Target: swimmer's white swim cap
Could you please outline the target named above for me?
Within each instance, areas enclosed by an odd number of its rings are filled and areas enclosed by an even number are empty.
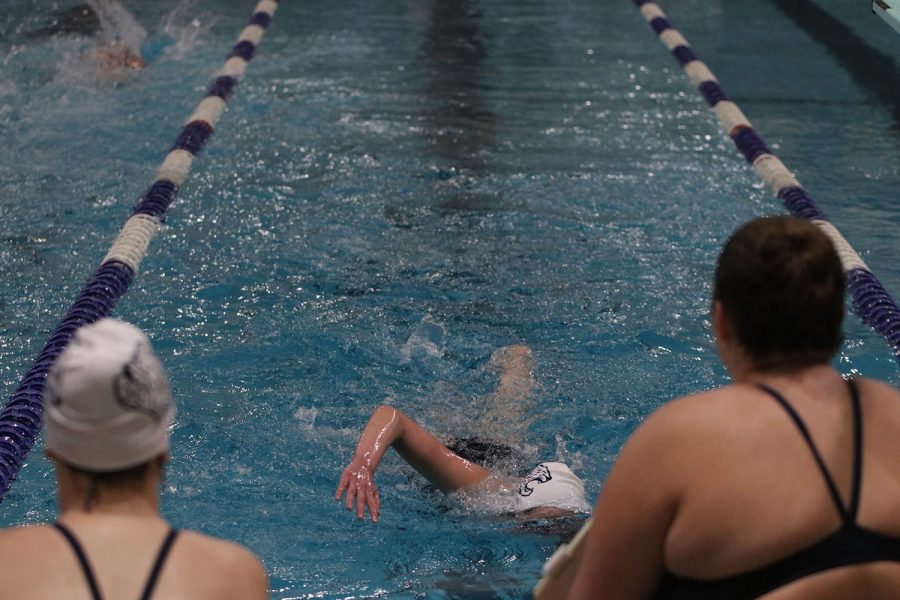
[[[106,318],[78,330],[50,370],[44,396],[45,447],[66,464],[89,471],[104,472],[121,470],[141,465],[169,450],[169,428],[175,413],[168,377],[145,334],[135,327],[117,320]]]
[[[586,500],[583,482],[565,464],[558,462],[546,462],[538,465],[519,485],[515,493],[516,511],[520,512],[539,507],[553,507],[580,513],[590,512],[591,506]]]

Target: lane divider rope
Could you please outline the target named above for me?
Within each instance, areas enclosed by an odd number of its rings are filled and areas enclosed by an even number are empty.
[[[896,358],[900,358],[900,309],[874,274],[778,157],[774,155],[737,105],[730,100],[709,68],[699,60],[683,35],[673,27],[660,7],[651,0],[632,0],[646,21],[680,64],[692,85],[696,87],[715,113],[722,127],[755,170],[771,187],[775,196],[781,200],[792,215],[810,220],[820,228],[831,239],[841,258],[854,311],[864,323],[883,336],[894,352]]]
[[[166,212],[173,202],[190,169],[193,160],[206,144],[231,94],[242,76],[278,6],[278,0],[260,0],[256,6],[249,22],[228,54],[222,68],[214,74],[203,99],[184,125],[173,147],[159,168],[155,180],[141,198],[99,267],[89,279],[69,310],[52,334],[0,414],[0,501],[5,496],[39,434],[43,409],[42,398],[47,374],[54,361],[67,345],[78,328],[109,315],[136,275],[152,239],[160,228]]]
[[[895,0],[886,0],[872,0],[872,11],[877,14],[896,31],[900,34],[900,7]]]

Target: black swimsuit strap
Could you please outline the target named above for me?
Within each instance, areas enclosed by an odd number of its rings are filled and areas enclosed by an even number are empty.
[[[81,544],[70,530],[60,522],[54,522],[53,525],[57,530],[61,532],[72,548],[78,560],[88,584],[92,595],[93,600],[102,600],[102,596],[99,589],[93,570]]]
[[[773,397],[785,410],[792,419],[808,445],[828,487],[829,492],[842,520],[846,524],[855,523],[859,505],[859,499],[861,483],[862,457],[862,425],[861,406],[857,386],[852,379],[847,381],[851,396],[854,424],[854,471],[849,508],[845,508],[836,484],[821,455],[814,443],[811,435],[805,423],[797,412],[779,392],[764,384],[758,383],[757,386]]]
[[[140,600],[149,600],[151,597],[164,564],[171,550],[171,548],[179,532],[175,529],[170,529],[158,553]]]
[[[71,530],[60,522],[56,522],[52,525],[63,534],[75,553],[90,588],[93,600],[102,600],[102,596],[92,567],[83,548]],[[170,529],[160,548],[141,596],[141,600],[150,600],[165,562],[171,550],[173,544],[179,532],[177,529]]]

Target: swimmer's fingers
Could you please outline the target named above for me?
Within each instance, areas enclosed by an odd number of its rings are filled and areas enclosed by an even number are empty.
[[[362,470],[356,474],[355,488],[356,504],[356,515],[358,519],[363,520],[365,516],[366,509],[368,509],[373,522],[377,522],[380,503],[376,486],[372,474],[365,470]]]
[[[353,510],[355,505],[357,518],[361,520],[364,516],[364,512],[366,497],[366,491],[370,483],[370,476],[366,471],[362,470],[350,473],[345,506],[348,511]]]
[[[349,469],[345,469],[339,481],[335,494],[335,500],[339,501],[344,492],[349,486],[350,476]]]
[[[335,499],[339,501],[346,491],[346,497],[344,502],[346,510],[350,511],[354,510],[354,504],[357,518],[363,520],[366,508],[371,515],[373,522],[377,521],[380,508],[380,498],[371,473],[366,468],[356,469],[351,465],[344,470],[335,493]]]
[[[345,507],[348,511],[352,510],[353,504],[359,492],[358,487],[359,483],[359,479],[362,474],[348,466],[343,473],[337,488],[335,495],[335,499],[340,501],[342,495],[346,492]]]
[[[359,480],[358,482],[359,473],[352,473],[350,476],[346,491],[345,508],[349,511],[353,509],[353,505],[359,494]]]
[[[380,508],[380,500],[378,492],[374,482],[371,482],[366,491],[366,501],[373,523],[378,521]]]
[[[364,477],[361,472],[356,492],[356,515],[358,519],[363,520],[370,484],[367,477]]]

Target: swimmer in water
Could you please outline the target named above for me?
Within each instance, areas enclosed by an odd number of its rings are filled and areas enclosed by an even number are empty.
[[[94,50],[93,54],[95,59],[104,72],[108,73],[125,70],[140,70],[147,66],[147,63],[140,54],[140,50],[131,50],[117,38],[111,42]]]
[[[515,450],[504,444],[485,437],[478,437],[455,440],[446,445],[396,408],[383,405],[376,409],[362,433],[353,457],[341,476],[335,495],[337,501],[344,497],[347,510],[354,510],[358,519],[363,519],[367,509],[373,522],[377,522],[380,514],[381,500],[373,477],[386,451],[392,447],[414,468],[440,490],[446,493],[459,491],[482,494],[491,494],[506,499],[506,511],[521,520],[549,519],[588,513],[590,509],[581,480],[562,462],[541,462],[524,478],[497,475],[485,467],[515,456]],[[530,350],[522,344],[499,349],[492,357],[492,363],[500,368],[501,374],[496,392],[489,397],[491,404],[484,431],[497,432],[502,422],[513,423],[512,418],[521,416],[521,406],[512,414],[514,408],[527,400],[534,385],[532,377],[533,358]]]
[[[51,23],[47,26],[31,33],[29,37],[38,39],[70,34],[96,38],[98,45],[84,53],[84,58],[95,64],[103,76],[129,71],[139,71],[148,65],[142,56],[139,47],[139,41],[145,34],[139,24],[122,4],[115,2],[97,3],[97,8],[102,9],[99,14],[90,4],[82,4],[55,14]],[[122,27],[132,32],[131,39],[137,31],[138,37],[126,43],[120,35]]]

